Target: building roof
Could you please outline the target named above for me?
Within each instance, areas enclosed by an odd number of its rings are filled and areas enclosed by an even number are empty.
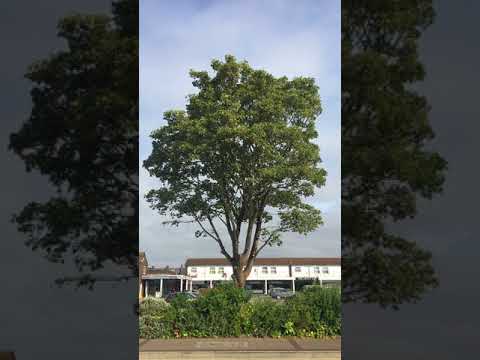
[[[254,265],[320,265],[324,266],[329,265],[334,265],[341,266],[341,258],[320,258],[259,258],[255,259]],[[188,258],[186,262],[185,266],[197,266],[222,265],[226,266],[230,265],[227,259],[223,258]]]
[[[179,272],[174,268],[167,268],[169,267],[163,268],[159,268],[149,267],[147,270],[147,274],[176,274]]]

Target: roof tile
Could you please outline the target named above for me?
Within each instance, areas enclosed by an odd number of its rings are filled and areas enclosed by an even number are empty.
[[[330,265],[334,265],[341,266],[341,258],[315,258],[256,258],[254,264],[257,265],[324,265],[322,266]],[[186,260],[185,266],[197,266],[220,265],[230,265],[227,259],[223,258],[190,258]]]

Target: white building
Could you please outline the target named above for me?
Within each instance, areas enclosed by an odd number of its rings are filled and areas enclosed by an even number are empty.
[[[316,281],[325,286],[334,285],[340,285],[341,281],[341,258],[259,258],[255,260],[253,269],[247,279],[247,288],[259,290],[262,290],[266,293],[270,287],[287,287],[295,291],[307,284],[311,284]],[[226,259],[222,258],[191,258],[186,260],[186,274],[192,281],[192,288],[207,287],[212,287],[217,283],[223,281],[232,280],[233,269]]]

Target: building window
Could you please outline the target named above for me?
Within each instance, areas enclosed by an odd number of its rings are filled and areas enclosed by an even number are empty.
[[[192,273],[196,273],[197,272],[197,268],[196,267],[192,267],[190,271]]]
[[[219,275],[220,274],[224,274],[224,267],[219,267],[218,270]]]
[[[300,266],[296,266],[295,268],[295,272],[301,272],[301,267]]]
[[[314,272],[317,274],[321,273],[320,272],[320,267],[319,266],[315,266],[314,268]]]
[[[322,268],[322,273],[324,274],[328,274],[329,272],[329,268],[325,266],[325,267]]]
[[[275,266],[273,266],[270,268],[270,272],[273,274],[276,274],[277,272],[277,270]]]
[[[210,267],[209,272],[211,274],[215,274],[215,267]]]
[[[264,266],[263,268],[262,266],[262,273],[266,274],[267,272],[268,274],[268,267]]]

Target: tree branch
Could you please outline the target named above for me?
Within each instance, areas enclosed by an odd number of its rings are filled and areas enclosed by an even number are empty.
[[[231,256],[226,250],[223,243],[220,238],[218,234],[218,233],[213,225],[213,223],[211,220],[210,216],[207,216],[208,219],[211,225],[213,230],[217,236],[212,235],[209,231],[207,231],[201,222],[198,218],[195,218],[196,221],[205,233],[214,239],[219,245],[221,252],[227,259],[231,261],[232,257]]]
[[[269,244],[269,241],[271,238],[270,236],[269,240],[268,240],[264,242],[256,252],[255,255],[255,257],[258,256],[258,255],[265,246]]]
[[[249,221],[247,231],[245,244],[243,254],[242,252],[242,256],[247,256],[249,253],[252,243],[252,236],[253,226],[255,218],[256,217],[252,216],[249,219]]]
[[[215,226],[214,225],[210,215],[207,212],[207,215],[206,215],[210,225],[218,240],[220,240],[220,237],[217,231]]]

